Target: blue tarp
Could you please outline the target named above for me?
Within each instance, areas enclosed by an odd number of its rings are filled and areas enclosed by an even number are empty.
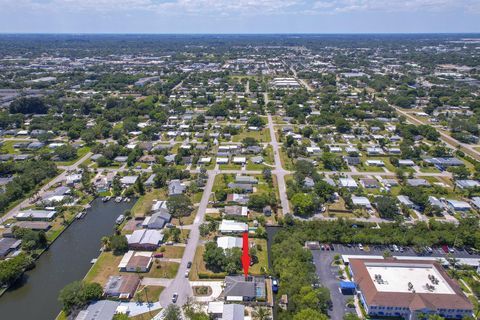
[[[348,290],[348,289],[352,290],[356,289],[355,283],[353,282],[346,281],[342,281],[341,283],[340,281],[340,288],[343,290]]]

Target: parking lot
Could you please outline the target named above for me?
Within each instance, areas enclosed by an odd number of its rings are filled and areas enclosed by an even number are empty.
[[[389,251],[392,256],[402,256],[435,257],[446,257],[449,255],[440,247],[432,247],[432,253],[418,253],[414,251],[412,247],[402,247],[397,246],[398,251],[392,250],[391,246],[385,245],[363,245],[363,251],[358,244],[353,244],[349,246],[340,244],[330,244],[333,248],[333,253],[343,255],[383,255],[384,251]],[[469,254],[466,250],[455,248],[451,255],[457,258],[475,258],[480,259],[480,254]]]
[[[355,313],[355,309],[346,308],[346,301],[353,296],[345,295],[341,293],[339,285],[340,281],[338,274],[339,267],[332,265],[335,255],[363,255],[382,256],[386,250],[393,256],[444,257],[448,256],[441,247],[432,247],[432,254],[420,254],[415,252],[412,248],[408,247],[398,248],[398,251],[392,250],[391,246],[383,246],[377,245],[373,246],[362,246],[363,250],[356,244],[349,245],[333,244],[329,244],[330,250],[325,249],[311,250],[313,257],[313,261],[316,267],[316,273],[321,284],[330,290],[332,304],[332,308],[329,312],[330,318],[334,320],[342,320],[345,313]],[[480,260],[480,255],[476,254],[470,254],[464,250],[454,249],[453,256],[457,258],[476,258]]]
[[[342,320],[345,313],[355,313],[355,308],[346,308],[346,301],[354,296],[344,295],[340,292],[338,273],[339,267],[332,265],[335,253],[333,251],[329,252],[329,251],[312,250],[313,257],[316,268],[316,273],[322,285],[329,288],[332,302],[332,307],[328,314],[332,320]]]

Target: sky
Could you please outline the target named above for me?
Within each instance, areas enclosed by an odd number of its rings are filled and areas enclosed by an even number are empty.
[[[480,32],[480,0],[0,0],[0,33],[244,33],[439,33]]]

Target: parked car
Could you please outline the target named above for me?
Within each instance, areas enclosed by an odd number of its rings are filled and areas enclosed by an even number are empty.
[[[278,291],[278,281],[277,279],[273,279],[272,282],[272,291],[275,293],[279,292]]]
[[[449,253],[449,249],[448,246],[444,245],[441,247],[444,253]]]
[[[395,244],[392,245],[392,246],[395,252],[399,252],[399,249],[397,245]]]
[[[358,247],[362,252],[364,249],[364,248],[362,244],[360,243],[359,242]]]
[[[178,298],[178,294],[176,293],[174,293],[172,297],[172,302],[175,303],[176,303]]]
[[[154,256],[154,258],[163,258],[164,256],[164,254],[162,253],[155,253]]]
[[[192,264],[192,263],[190,260],[187,264],[187,268],[191,268]]]
[[[425,249],[427,253],[432,254],[433,253],[433,249],[431,247],[427,246],[426,245]]]
[[[189,277],[189,273],[188,269],[185,273],[185,278],[188,278]]]

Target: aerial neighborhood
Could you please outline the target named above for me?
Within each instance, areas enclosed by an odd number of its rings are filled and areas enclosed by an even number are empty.
[[[272,36],[179,37],[88,35],[21,36],[16,40],[0,36],[0,318],[102,320],[142,319],[305,320],[405,319],[409,320],[478,319],[480,315],[480,69],[479,40],[458,35],[423,37],[386,35],[376,42],[367,35],[312,38],[309,34],[286,40]],[[36,313],[23,307],[31,304]]]

